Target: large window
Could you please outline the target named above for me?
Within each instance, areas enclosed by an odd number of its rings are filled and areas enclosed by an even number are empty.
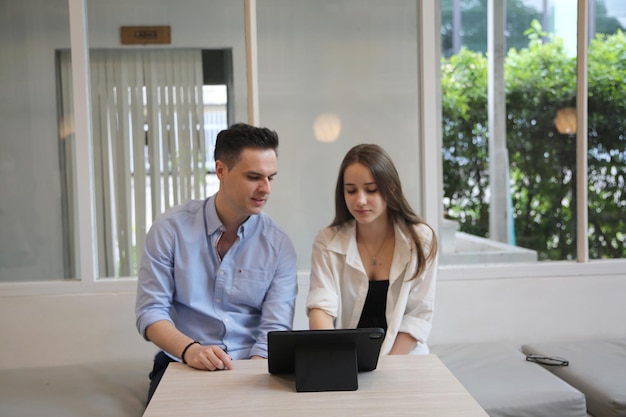
[[[210,176],[213,135],[225,123],[255,121],[280,133],[279,170],[266,211],[293,237],[302,274],[309,268],[311,246],[315,232],[333,220],[333,187],[341,158],[354,143],[380,143],[394,158],[411,205],[439,230],[443,274],[459,275],[455,264],[463,264],[463,277],[475,270],[477,276],[532,276],[538,260],[586,261],[577,248],[588,239],[588,257],[624,259],[625,207],[624,90],[624,40],[618,29],[626,24],[622,1],[594,1],[585,13],[589,15],[588,117],[581,117],[576,69],[577,37],[576,1],[526,0],[508,1],[503,13],[507,16],[490,47],[486,7],[489,1],[443,0],[439,2],[408,0],[266,0],[257,2],[169,0],[26,0],[0,3],[3,36],[0,87],[3,96],[0,141],[0,279],[10,291],[68,291],[134,289],[138,246],[154,215],[168,205],[152,206],[153,179],[149,171],[167,172],[170,162],[154,157],[150,134],[157,128],[135,121],[137,136],[125,156],[106,156],[95,145],[113,149],[111,138],[101,130],[103,121],[111,122],[96,104],[98,72],[91,68],[90,52],[120,50],[136,55],[161,49],[204,51],[200,54],[202,99],[196,102],[197,123],[188,125],[206,140],[200,156]],[[116,196],[111,185],[121,180],[103,169],[123,162],[126,157],[132,160],[121,183],[132,196],[147,195],[142,207],[132,207],[132,213],[145,213],[145,218],[105,237],[102,232],[116,223],[100,207],[107,192],[113,209],[126,195]],[[120,27],[129,24],[171,26],[170,45],[121,45]],[[71,53],[71,77],[55,66],[55,52],[65,50]],[[229,51],[229,57],[207,74],[207,51]],[[135,90],[140,112],[150,110],[146,82]],[[500,73],[494,76],[489,49],[502,50]],[[588,150],[580,148],[580,120],[588,121]],[[65,117],[70,95],[75,117]],[[575,263],[567,262],[565,273],[580,271]],[[581,169],[588,183],[581,196]],[[580,211],[588,212],[588,221],[580,222]],[[492,119],[501,123],[494,136]],[[26,281],[55,281],[34,286]],[[144,76],[136,65],[132,77]],[[162,190],[166,188],[165,177],[158,178]],[[489,144],[496,139],[499,153]],[[180,198],[202,198],[188,193]],[[518,262],[515,269],[502,263]],[[118,112],[126,121],[129,111]],[[245,24],[249,16],[257,25]],[[256,5],[251,17],[249,3]],[[492,89],[494,80],[503,85]]]
[[[442,2],[442,75],[444,184],[444,212],[453,228],[458,228],[454,253],[444,254],[443,259],[451,263],[481,263],[498,259],[505,262],[530,260],[534,256],[539,260],[573,260],[579,257],[579,227],[587,231],[589,258],[626,258],[625,239],[626,196],[622,193],[626,171],[624,128],[626,91],[622,88],[626,66],[623,54],[626,38],[621,30],[626,22],[626,10],[617,2],[591,1],[589,9],[588,66],[588,196],[582,196],[577,186],[578,170],[586,168],[577,159],[583,137],[577,130],[577,1],[553,1],[509,0],[504,10],[495,7],[495,19],[502,18],[504,22],[488,22],[488,1],[447,0]],[[505,29],[493,35],[505,40],[501,52],[504,59],[492,61],[503,67],[503,83],[498,85],[499,67],[490,66],[488,48],[488,31]],[[577,211],[583,198],[588,198],[588,224],[581,224]],[[504,169],[493,171],[493,165],[503,161]],[[505,187],[497,187],[499,178],[505,178]],[[502,122],[503,130],[488,129]],[[489,91],[489,85],[496,85],[495,91]],[[497,204],[498,199],[504,200],[505,204]]]

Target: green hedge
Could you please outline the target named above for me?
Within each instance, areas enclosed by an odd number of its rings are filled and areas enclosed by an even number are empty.
[[[562,134],[557,131],[554,120],[558,110],[576,106],[576,60],[568,55],[561,41],[555,37],[544,43],[546,37],[538,23],[534,22],[528,32],[529,46],[520,50],[510,49],[505,60],[506,108],[507,118],[507,146],[509,153],[512,200],[516,245],[536,250],[541,260],[563,260],[576,258],[576,137],[572,134]],[[626,198],[624,194],[626,187],[626,35],[620,31],[612,35],[596,37],[589,45],[588,94],[588,155],[589,245],[591,258],[626,258]],[[444,208],[447,216],[460,222],[460,230],[479,236],[489,237],[489,191],[487,111],[487,61],[485,55],[464,49],[442,62]]]

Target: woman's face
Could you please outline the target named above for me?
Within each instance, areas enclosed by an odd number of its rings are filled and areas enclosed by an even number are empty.
[[[387,205],[380,192],[372,174],[368,167],[360,163],[356,162],[348,166],[344,172],[344,197],[348,209],[355,219],[360,224],[370,224],[379,221],[387,221]]]

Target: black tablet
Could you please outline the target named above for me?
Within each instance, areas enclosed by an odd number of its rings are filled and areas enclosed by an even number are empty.
[[[331,353],[335,350],[347,348],[355,352],[358,372],[371,371],[376,369],[385,331],[381,328],[359,328],[355,329],[307,330],[279,331],[268,332],[268,373],[278,374],[295,373],[296,352],[306,352],[301,355],[309,355],[313,352],[325,351]]]

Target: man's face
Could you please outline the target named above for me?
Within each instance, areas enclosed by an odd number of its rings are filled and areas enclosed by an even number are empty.
[[[243,148],[239,159],[230,169],[221,161],[216,161],[216,173],[221,185],[218,193],[221,209],[226,212],[218,213],[230,219],[244,219],[250,215],[259,214],[262,210],[271,192],[271,182],[277,173],[277,155],[273,149],[261,149]]]

